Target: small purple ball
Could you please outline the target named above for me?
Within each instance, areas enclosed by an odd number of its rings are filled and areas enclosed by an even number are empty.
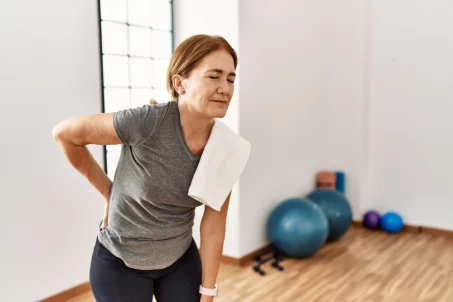
[[[371,229],[375,229],[379,228],[380,225],[381,215],[376,211],[371,210],[371,211],[366,212],[363,217],[363,225],[368,228]]]

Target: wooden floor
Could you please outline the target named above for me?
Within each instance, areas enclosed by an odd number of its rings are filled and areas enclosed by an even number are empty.
[[[397,235],[391,235],[381,232],[368,231],[359,227],[353,227],[340,241],[326,245],[312,258],[304,260],[287,259],[281,263],[285,268],[284,272],[277,271],[266,263],[263,267],[267,274],[262,277],[252,270],[253,262],[242,268],[225,264],[221,265],[218,281],[220,288],[216,302],[249,301],[336,301],[400,301],[405,302],[422,301],[437,302],[444,301],[453,302],[453,240],[427,234],[401,233]],[[94,302],[91,292],[69,301],[72,302]]]

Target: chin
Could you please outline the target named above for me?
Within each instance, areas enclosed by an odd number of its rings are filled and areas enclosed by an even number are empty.
[[[207,115],[211,118],[221,118],[225,117],[225,116],[227,112],[226,110],[212,110],[210,111],[209,111]]]
[[[212,108],[209,108],[207,111],[207,115],[211,118],[223,118],[226,114],[228,109],[228,105],[223,105],[225,106],[220,106]]]

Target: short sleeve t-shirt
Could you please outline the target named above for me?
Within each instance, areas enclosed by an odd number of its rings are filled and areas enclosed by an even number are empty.
[[[191,244],[193,223],[196,207],[202,204],[188,195],[188,190],[201,156],[192,154],[185,141],[181,127],[179,110],[177,102],[172,101],[167,103],[153,105],[149,104],[119,111],[114,113],[114,127],[123,144],[118,164],[115,173],[110,197],[109,220],[107,228],[99,232],[98,239],[110,252],[124,261],[127,266],[135,269],[146,270],[160,269],[168,267],[181,257]]]

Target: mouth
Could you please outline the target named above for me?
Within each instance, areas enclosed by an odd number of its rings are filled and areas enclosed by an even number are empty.
[[[222,103],[227,104],[227,101],[219,100],[211,100],[214,102],[218,103]]]

